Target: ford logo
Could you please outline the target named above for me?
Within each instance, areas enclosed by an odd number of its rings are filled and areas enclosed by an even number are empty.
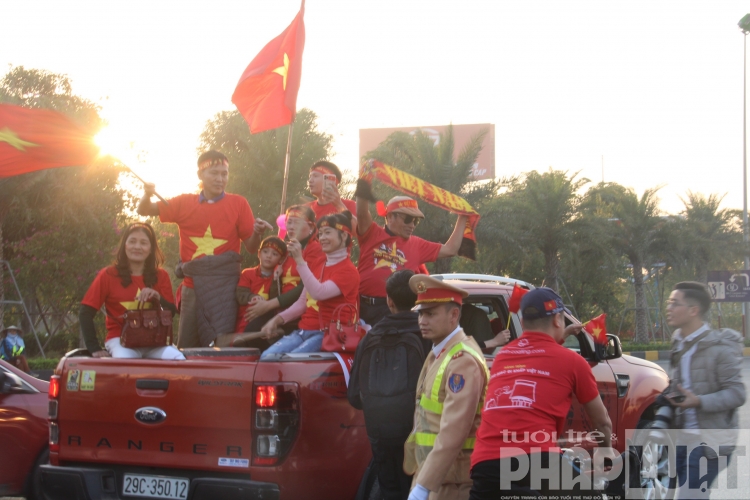
[[[135,419],[140,422],[147,424],[156,424],[160,423],[165,420],[167,416],[165,412],[159,408],[153,407],[143,407],[136,410],[135,415]]]

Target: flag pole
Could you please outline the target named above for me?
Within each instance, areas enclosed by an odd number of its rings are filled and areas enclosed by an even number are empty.
[[[282,192],[280,210],[280,214],[284,214],[285,210],[287,191],[288,180],[290,167],[291,149],[292,142],[293,124],[294,120],[289,124],[289,129],[285,161],[285,165]]]
[[[143,179],[137,174],[128,166],[127,165],[123,165],[131,174],[144,184],[147,182]],[[169,205],[168,201],[160,195],[154,191],[154,195],[160,200],[167,205]]]

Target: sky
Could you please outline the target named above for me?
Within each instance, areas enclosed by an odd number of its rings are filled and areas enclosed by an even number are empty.
[[[334,162],[354,174],[358,167],[359,128],[481,123],[495,123],[496,176],[508,176],[530,171],[564,170],[595,181],[617,182],[641,192],[660,185],[661,208],[677,214],[687,191],[724,195],[724,208],[743,208],[743,35],[736,23],[750,11],[750,3],[737,1],[534,1],[308,0],[305,9],[306,40],[298,105],[316,111],[321,131],[334,135]],[[3,0],[3,18],[16,20],[0,29],[0,76],[12,65],[64,73],[72,79],[74,92],[99,104],[109,124],[110,142],[124,151],[123,159],[167,197],[196,189],[195,166],[200,132],[217,112],[234,109],[230,98],[244,69],[265,44],[285,29],[299,10],[299,0],[123,1]],[[132,151],[146,151],[138,161]]]

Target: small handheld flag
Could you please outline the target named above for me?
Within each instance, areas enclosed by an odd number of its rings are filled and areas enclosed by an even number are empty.
[[[606,312],[592,319],[583,325],[583,328],[592,335],[596,343],[600,345],[607,345],[606,317]]]
[[[529,292],[529,290],[522,288],[515,282],[512,293],[508,302],[509,313],[518,313],[520,309],[521,300],[525,294]],[[509,327],[510,321],[510,314],[509,314],[506,329],[510,328]]]

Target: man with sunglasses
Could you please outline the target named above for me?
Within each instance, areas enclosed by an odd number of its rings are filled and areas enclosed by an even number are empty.
[[[458,216],[453,233],[445,244],[431,242],[412,235],[416,227],[425,216],[419,209],[417,201],[407,196],[396,196],[389,201],[381,215],[385,217],[385,225],[382,227],[374,223],[369,208],[369,201],[372,197],[371,193],[362,193],[359,181],[357,197],[357,232],[360,249],[358,269],[360,274],[360,316],[366,323],[373,325],[390,313],[386,301],[385,283],[392,273],[402,269],[409,269],[418,274],[423,263],[433,262],[439,258],[456,256],[461,244],[466,221],[466,216]]]

